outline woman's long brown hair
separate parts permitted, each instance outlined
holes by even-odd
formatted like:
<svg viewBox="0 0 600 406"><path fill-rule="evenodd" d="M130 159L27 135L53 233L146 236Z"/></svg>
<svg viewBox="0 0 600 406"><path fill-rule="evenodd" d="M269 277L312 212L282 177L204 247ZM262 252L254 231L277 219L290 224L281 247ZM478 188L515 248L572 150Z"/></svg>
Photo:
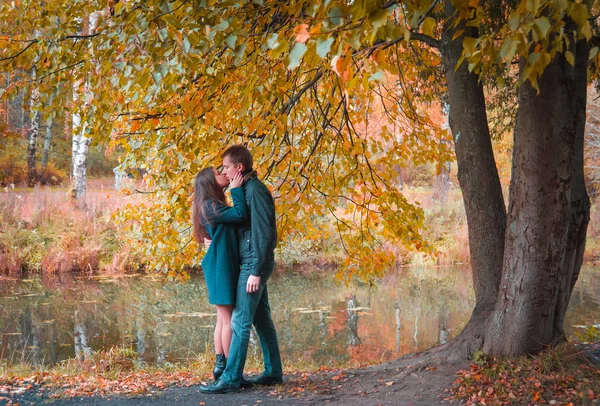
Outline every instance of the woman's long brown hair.
<svg viewBox="0 0 600 406"><path fill-rule="evenodd" d="M226 204L224 190L218 184L214 175L214 167L209 167L204 169L197 174L195 179L193 205L193 214L194 236L199 244L203 244L205 238L209 237L202 223L205 222L210 222L210 209L215 209L219 203ZM207 207L209 212L207 213Z"/></svg>

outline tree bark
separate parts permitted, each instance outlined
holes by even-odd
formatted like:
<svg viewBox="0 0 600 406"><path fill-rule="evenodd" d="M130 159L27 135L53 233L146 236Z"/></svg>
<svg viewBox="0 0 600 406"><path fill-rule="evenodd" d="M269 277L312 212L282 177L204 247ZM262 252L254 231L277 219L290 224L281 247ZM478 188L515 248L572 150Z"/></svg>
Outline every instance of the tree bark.
<svg viewBox="0 0 600 406"><path fill-rule="evenodd" d="M572 104L575 121L575 134L569 210L570 210L566 248L561 267L561 273L562 277L559 289L556 313L554 323L553 342L562 342L566 341L564 329L564 318L574 285L578 279L583 259L588 225L590 218L590 201L585 184L584 175L584 147L587 95L587 65L589 54L589 47L586 41L578 41L576 51L576 62L574 76L576 90Z"/></svg>
<svg viewBox="0 0 600 406"><path fill-rule="evenodd" d="M555 320L562 317L558 309L560 285L567 280L563 273L567 268L575 270L575 261L568 265L564 263L569 227L569 211L576 133L576 119L574 99L578 99L575 83L575 70L566 60L562 54L557 55L538 80L539 94L529 81L522 84L519 93L519 108L516 125L502 281L493 317L488 326L483 352L490 354L512 356L538 352L555 340ZM569 300L564 293L560 305L565 308ZM561 290L565 293L572 288L569 282L569 287Z"/></svg>
<svg viewBox="0 0 600 406"><path fill-rule="evenodd" d="M48 116L46 119L45 135L43 147L43 151L41 165L41 171L45 172L48 162L52 136L52 128L53 124L54 112L53 111L48 114ZM51 105L53 101L54 95L53 93L50 97L48 104Z"/></svg>
<svg viewBox="0 0 600 406"><path fill-rule="evenodd" d="M87 156L90 139L85 136L85 123L82 124L81 115L78 113L74 113L72 118L73 128L72 151L72 188L74 192L74 196L76 200L85 200L86 189Z"/></svg>
<svg viewBox="0 0 600 406"><path fill-rule="evenodd" d="M35 83L36 77L36 69L35 66L32 70L32 78L33 82L30 102L31 122L28 140L27 158L28 174L28 183L30 186L34 184L37 178L36 169L37 140L39 133L39 124L38 115L39 115L36 104L38 97L38 90Z"/></svg>
<svg viewBox="0 0 600 406"><path fill-rule="evenodd" d="M469 322L454 343L463 345L462 353L474 351L482 346L484 326L488 316L492 311L497 297L504 252L504 239L506 219L506 213L501 186L494 158L488 124L483 89L476 74L469 71L466 62L456 67L463 51L462 42L465 35L476 35L471 28L458 26L455 30L467 28L464 34L452 40L455 31L448 26L444 32L441 45L441 51L448 88L449 114L449 123L453 135L458 168L458 180L462 191L468 225L471 265L476 304ZM449 0L446 0L446 15L450 18L455 11Z"/></svg>

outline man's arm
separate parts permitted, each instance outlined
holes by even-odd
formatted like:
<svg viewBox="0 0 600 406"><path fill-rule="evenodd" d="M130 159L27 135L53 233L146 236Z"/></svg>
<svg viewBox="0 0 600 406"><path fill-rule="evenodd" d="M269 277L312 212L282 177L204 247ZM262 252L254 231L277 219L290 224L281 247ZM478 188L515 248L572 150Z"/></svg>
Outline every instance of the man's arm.
<svg viewBox="0 0 600 406"><path fill-rule="evenodd" d="M250 204L251 212L250 216L251 222L251 231L252 245L254 252L254 261L252 265L251 275L256 276L262 276L264 269L269 265L272 258L274 242L276 235L275 225L271 223L274 213L273 199L267 190L259 189L252 192L250 199Z"/></svg>

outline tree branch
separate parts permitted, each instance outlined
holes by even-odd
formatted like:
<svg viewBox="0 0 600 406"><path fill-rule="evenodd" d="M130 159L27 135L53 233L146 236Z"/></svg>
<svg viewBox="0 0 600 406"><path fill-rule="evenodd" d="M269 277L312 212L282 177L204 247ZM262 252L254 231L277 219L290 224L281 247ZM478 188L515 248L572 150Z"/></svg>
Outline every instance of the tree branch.
<svg viewBox="0 0 600 406"><path fill-rule="evenodd" d="M27 51L33 44L38 42L37 38L33 40L31 40L29 44L23 49L17 53L13 55L8 57L0 58L0 61L3 61L16 58L17 57Z"/></svg>
<svg viewBox="0 0 600 406"><path fill-rule="evenodd" d="M92 38L100 35L102 33L101 32L97 33L84 35L68 35L59 39L59 41L63 41L69 39L74 39L78 40L79 39L83 39Z"/></svg>
<svg viewBox="0 0 600 406"><path fill-rule="evenodd" d="M318 69L318 70L314 77L301 88L296 94L291 97L289 101L284 104L280 111L280 114L289 114L293 106L304 93L315 85L317 81L321 78L323 74L322 69Z"/></svg>

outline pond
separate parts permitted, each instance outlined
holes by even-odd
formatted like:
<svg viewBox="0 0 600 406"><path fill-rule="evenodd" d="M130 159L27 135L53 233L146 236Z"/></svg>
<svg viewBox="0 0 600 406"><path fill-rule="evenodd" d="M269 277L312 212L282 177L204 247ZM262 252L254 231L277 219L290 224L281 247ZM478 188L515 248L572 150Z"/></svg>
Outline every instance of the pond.
<svg viewBox="0 0 600 406"><path fill-rule="evenodd" d="M52 365L66 359L115 346L129 348L137 353L138 359L149 363L180 362L206 352L212 352L212 339L215 311L207 302L202 276L194 276L186 283L166 282L159 276L99 276L93 277L58 275L22 279L0 278L0 358L13 363L43 364ZM401 355L425 349L447 340L457 334L467 321L474 303L468 268L445 267L404 269L390 274L372 286L358 283L349 286L337 285L330 275L308 276L292 273L275 274L269 283L269 295L284 359L311 362L325 366L360 365L391 360ZM567 335L573 337L582 329L578 325L588 325L600 322L600 268L584 267L571 300L566 323ZM250 353L258 356L260 349L254 334L251 340Z"/></svg>

